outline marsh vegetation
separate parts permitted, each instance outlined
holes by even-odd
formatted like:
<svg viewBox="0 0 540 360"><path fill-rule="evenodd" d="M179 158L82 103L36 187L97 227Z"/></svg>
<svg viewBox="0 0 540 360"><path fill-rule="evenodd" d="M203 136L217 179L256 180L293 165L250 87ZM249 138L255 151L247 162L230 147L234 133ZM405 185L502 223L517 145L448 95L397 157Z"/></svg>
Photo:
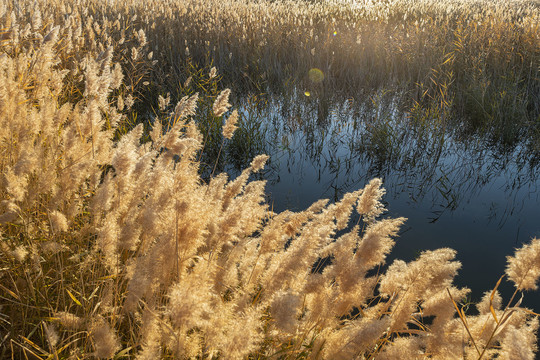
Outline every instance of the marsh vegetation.
<svg viewBox="0 0 540 360"><path fill-rule="evenodd" d="M227 1L193 0L113 1L9 0L0 6L0 358L71 359L91 358L298 359L415 359L535 359L539 308L535 291L540 273L539 209L540 109L540 4L536 1L427 0L417 1Z"/></svg>

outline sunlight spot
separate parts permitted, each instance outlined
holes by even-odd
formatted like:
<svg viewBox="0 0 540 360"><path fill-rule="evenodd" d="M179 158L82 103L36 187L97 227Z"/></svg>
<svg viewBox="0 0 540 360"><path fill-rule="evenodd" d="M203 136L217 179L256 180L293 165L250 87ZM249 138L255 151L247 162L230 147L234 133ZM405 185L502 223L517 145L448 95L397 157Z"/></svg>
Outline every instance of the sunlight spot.
<svg viewBox="0 0 540 360"><path fill-rule="evenodd" d="M319 83L323 81L324 79L324 74L320 69L316 68L313 68L309 70L308 75L310 80L314 83Z"/></svg>

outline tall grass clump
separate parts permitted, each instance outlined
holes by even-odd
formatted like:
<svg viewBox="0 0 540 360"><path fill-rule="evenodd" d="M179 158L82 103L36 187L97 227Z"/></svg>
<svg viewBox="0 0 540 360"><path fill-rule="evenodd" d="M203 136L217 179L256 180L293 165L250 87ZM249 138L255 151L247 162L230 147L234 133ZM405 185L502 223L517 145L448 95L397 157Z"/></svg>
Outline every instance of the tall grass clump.
<svg viewBox="0 0 540 360"><path fill-rule="evenodd" d="M164 358L234 359L255 358L382 358L464 358L533 359L536 349L537 314L520 307L517 299L524 291L536 289L540 272L540 240L534 239L508 259L507 277L517 289L505 307L496 286L477 305L478 314L466 314L460 302L470 291L452 285L460 264L451 248L423 252L411 263L396 260L387 267L383 266L405 218L382 218L384 189L379 178L333 203L321 199L304 211L273 213L265 202L264 181L252 181L252 175L262 170L268 157L259 154L236 179L213 169L207 180L201 180L199 160L207 139L196 123L199 93L183 96L165 118L131 125L133 113L127 108L137 107L137 79L131 79L127 50L120 40L118 47L96 22L87 27L104 38L87 41L68 35L90 17L61 2L67 16L49 13L37 3L23 2L17 7L0 6L0 236L0 357L13 359ZM238 113L229 104L230 89L224 89L212 101L212 116L221 123L222 147L234 135ZM143 33L137 32L138 46L145 43ZM156 100L166 109L165 95ZM139 50L129 50L133 62Z"/></svg>

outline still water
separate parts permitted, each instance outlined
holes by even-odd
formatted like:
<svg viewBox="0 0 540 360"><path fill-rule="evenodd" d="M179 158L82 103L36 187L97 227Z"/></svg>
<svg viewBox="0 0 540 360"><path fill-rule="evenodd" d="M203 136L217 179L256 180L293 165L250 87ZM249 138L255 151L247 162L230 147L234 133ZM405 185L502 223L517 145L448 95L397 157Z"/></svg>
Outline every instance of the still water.
<svg viewBox="0 0 540 360"><path fill-rule="evenodd" d="M270 159L263 177L268 181L266 191L275 212L286 210L301 211L320 198L339 199L344 193L362 188L374 177L380 177L387 191L384 201L388 211L384 216L409 218L398 237L387 264L397 258L411 261L422 251L446 247L456 249L462 266L455 284L472 288L471 301L478 301L483 292L491 290L505 270L507 256L533 237L540 237L540 167L538 157L529 150L526 141L502 148L485 134L468 133L459 125L433 117L415 118L412 114L398 110L397 102L390 96L373 97L361 104L351 99L334 105L325 104L315 97L299 92L290 100L273 98L254 110L253 104L244 103L244 121L265 143L252 151L268 153ZM540 291L525 294L522 304L540 312ZM502 282L503 299L508 300L513 290L510 283Z"/></svg>

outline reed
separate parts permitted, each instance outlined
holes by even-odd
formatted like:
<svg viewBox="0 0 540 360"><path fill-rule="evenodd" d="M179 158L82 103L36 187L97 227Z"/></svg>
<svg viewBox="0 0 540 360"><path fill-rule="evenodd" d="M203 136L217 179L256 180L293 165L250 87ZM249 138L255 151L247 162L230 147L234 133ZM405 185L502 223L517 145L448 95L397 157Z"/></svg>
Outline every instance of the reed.
<svg viewBox="0 0 540 360"><path fill-rule="evenodd" d="M282 93L296 87L313 91L315 85L308 75L310 70L318 69L324 74L323 89L328 94L334 94L338 100L373 90L398 88L405 91L405 103L409 107L419 101L424 107L438 106L446 108L454 120L472 131L491 132L495 139L511 145L524 136L522 129L533 129L540 112L540 88L538 84L540 58L538 32L539 3L532 1L472 1L458 0L445 2L396 0L382 2L372 1L328 1L322 2L294 1L227 1L217 4L194 0L171 3L156 16L148 19L146 23L155 25L153 43L158 44L161 64L168 74L183 75L174 72L178 58L189 58L201 67L211 63L219 68L227 83L234 83L237 91L266 91Z"/></svg>
<svg viewBox="0 0 540 360"><path fill-rule="evenodd" d="M378 179L334 202L319 200L304 211L274 213L265 202L264 180L251 180L264 166L268 156L258 155L234 180L219 171L201 179L201 154L208 150L211 130L220 134L220 150L234 134L236 112L229 103L230 89L186 94L172 102L166 92L151 98L145 87L158 87L151 76L154 58L147 46L156 39L137 26L160 27L146 20L171 4L164 0L148 3L155 11L144 11L134 2L12 2L0 4L0 170L3 176L0 185L0 357L13 359L158 358L238 359L293 358L469 358L532 359L535 353L538 315L519 306L518 296L537 287L540 270L540 240L534 239L509 258L506 276L517 288L505 307L496 287L477 305L478 314L466 314L461 302L470 290L457 288L451 282L461 266L451 248L423 252L410 264L397 260L388 266L384 265L405 218L383 218L383 183ZM133 121L146 100L156 104L157 116L145 122ZM200 119L208 119L210 109L214 127L205 134ZM211 84L216 75L215 68L204 75ZM254 7L278 6L253 2Z"/></svg>

